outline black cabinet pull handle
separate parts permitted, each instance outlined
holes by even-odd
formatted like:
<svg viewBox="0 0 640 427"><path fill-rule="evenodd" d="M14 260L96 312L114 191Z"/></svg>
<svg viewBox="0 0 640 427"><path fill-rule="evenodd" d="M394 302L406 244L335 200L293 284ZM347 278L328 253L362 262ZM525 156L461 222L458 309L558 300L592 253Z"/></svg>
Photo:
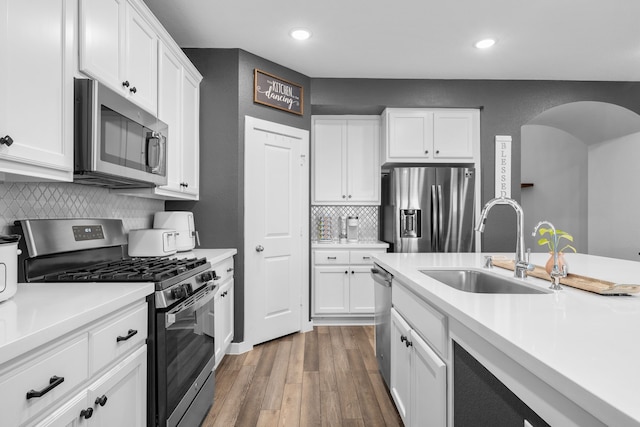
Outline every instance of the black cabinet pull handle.
<svg viewBox="0 0 640 427"><path fill-rule="evenodd" d="M41 390L37 391L33 389L27 392L26 397L27 400L33 398L41 397L48 393L48 392L52 390L63 382L64 382L64 377L59 377L54 375L50 378L48 386Z"/></svg>
<svg viewBox="0 0 640 427"><path fill-rule="evenodd" d="M124 336L118 336L116 342L125 341L129 339L138 333L138 331L133 329L129 329L127 335L123 337Z"/></svg>
<svg viewBox="0 0 640 427"><path fill-rule="evenodd" d="M93 408L86 408L88 409L83 409L80 413L80 417L83 418L88 419L92 417L93 412Z"/></svg>
<svg viewBox="0 0 640 427"><path fill-rule="evenodd" d="M327 259L332 260L336 260L337 258L336 256L330 257L328 255Z"/></svg>
<svg viewBox="0 0 640 427"><path fill-rule="evenodd" d="M125 87L129 87L130 85L131 84L127 81L123 81L125 82L122 82L122 86Z"/></svg>
<svg viewBox="0 0 640 427"><path fill-rule="evenodd" d="M135 94L137 91L136 87L132 87L131 89L130 87L130 92Z"/></svg>
<svg viewBox="0 0 640 427"><path fill-rule="evenodd" d="M8 146L10 146L13 144L14 140L8 135L7 135L4 137L0 138L0 144Z"/></svg>
<svg viewBox="0 0 640 427"><path fill-rule="evenodd" d="M409 347L413 345L413 343L407 339L405 343L406 347Z"/></svg>
<svg viewBox="0 0 640 427"><path fill-rule="evenodd" d="M407 341L407 337L403 335L401 335L400 340L402 342L403 342Z"/></svg>
<svg viewBox="0 0 640 427"><path fill-rule="evenodd" d="M106 395L103 395L95 399L95 404L99 404L101 406L105 406L105 403L106 405L108 399Z"/></svg>

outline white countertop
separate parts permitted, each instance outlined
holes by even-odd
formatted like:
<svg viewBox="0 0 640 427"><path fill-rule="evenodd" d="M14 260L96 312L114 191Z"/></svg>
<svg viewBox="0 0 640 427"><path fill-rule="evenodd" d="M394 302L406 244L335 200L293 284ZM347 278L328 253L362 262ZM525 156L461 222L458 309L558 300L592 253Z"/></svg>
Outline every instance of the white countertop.
<svg viewBox="0 0 640 427"><path fill-rule="evenodd" d="M176 256L201 257L206 257L209 262L213 265L229 257L237 254L237 249L233 248L217 249L207 249L197 248L192 251L186 252L181 252L176 254Z"/></svg>
<svg viewBox="0 0 640 427"><path fill-rule="evenodd" d="M484 254L405 254L387 253L373 255L376 262L417 293L444 313L460 322L545 382L608 425L640 425L640 296L603 296L565 286L562 291L546 294L476 294L459 291L426 276L420 270L438 267L482 267ZM569 272L626 284L640 284L640 263L587 255L566 253ZM549 254L531 254L531 263L544 266ZM529 284L548 288L549 282L534 278L527 278ZM495 267L491 271L496 274L513 277L513 272ZM507 256L512 259L514 254L494 254Z"/></svg>
<svg viewBox="0 0 640 427"><path fill-rule="evenodd" d="M376 249L380 248L385 249L389 247L388 243L379 241L365 241L353 242L341 243L337 241L328 242L324 242L312 241L312 245L311 245L313 249L346 249L344 250L353 249L369 249L373 248Z"/></svg>
<svg viewBox="0 0 640 427"><path fill-rule="evenodd" d="M154 283L30 283L18 285L17 293L10 299L0 303L0 365L20 355L37 348L55 338L70 332L136 301L143 299L154 291Z"/></svg>

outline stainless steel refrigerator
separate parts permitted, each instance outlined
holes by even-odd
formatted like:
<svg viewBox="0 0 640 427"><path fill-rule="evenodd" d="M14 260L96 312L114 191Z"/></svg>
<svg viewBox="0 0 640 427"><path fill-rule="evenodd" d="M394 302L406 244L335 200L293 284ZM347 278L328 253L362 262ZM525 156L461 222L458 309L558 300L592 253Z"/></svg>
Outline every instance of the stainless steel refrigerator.
<svg viewBox="0 0 640 427"><path fill-rule="evenodd" d="M474 203L475 169L464 167L395 167L382 175L381 240L390 244L390 252L469 252L473 251L474 235Z"/></svg>

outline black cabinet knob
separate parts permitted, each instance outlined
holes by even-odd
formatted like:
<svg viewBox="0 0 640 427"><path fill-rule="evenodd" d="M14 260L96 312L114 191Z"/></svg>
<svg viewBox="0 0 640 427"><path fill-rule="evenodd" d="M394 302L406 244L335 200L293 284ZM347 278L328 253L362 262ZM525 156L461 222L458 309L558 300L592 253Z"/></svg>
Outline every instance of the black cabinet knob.
<svg viewBox="0 0 640 427"><path fill-rule="evenodd" d="M137 91L136 87L133 87L129 89L131 93L134 93L134 95Z"/></svg>
<svg viewBox="0 0 640 427"><path fill-rule="evenodd" d="M106 395L103 395L95 399L95 404L97 404L101 406L105 406L105 403L106 405L108 399Z"/></svg>
<svg viewBox="0 0 640 427"><path fill-rule="evenodd" d="M127 81L123 81L125 82L122 82L122 86L125 87L129 87L130 85L131 84Z"/></svg>
<svg viewBox="0 0 640 427"><path fill-rule="evenodd" d="M0 138L0 144L8 146L10 146L13 144L14 140L8 135L7 135L4 137Z"/></svg>
<svg viewBox="0 0 640 427"><path fill-rule="evenodd" d="M80 413L80 417L83 418L88 419L92 417L93 412L93 408L86 408L88 409L83 409Z"/></svg>

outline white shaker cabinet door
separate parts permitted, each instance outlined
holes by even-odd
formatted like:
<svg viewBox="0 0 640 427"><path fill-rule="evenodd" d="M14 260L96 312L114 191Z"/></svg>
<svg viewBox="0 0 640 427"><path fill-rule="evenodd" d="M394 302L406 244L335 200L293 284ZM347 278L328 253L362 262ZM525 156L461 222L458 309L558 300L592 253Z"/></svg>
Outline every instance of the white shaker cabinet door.
<svg viewBox="0 0 640 427"><path fill-rule="evenodd" d="M123 60L124 40L124 29L123 25L125 16L126 0L80 0L79 22L80 26L79 37L79 66L80 70L115 90L124 93L123 82L122 78L125 72Z"/></svg>
<svg viewBox="0 0 640 427"><path fill-rule="evenodd" d="M199 104L200 102L199 91L200 80L192 75L185 69L183 76L183 82L182 91L183 95L182 104L182 183L182 192L191 195L193 200L198 200L199 194Z"/></svg>
<svg viewBox="0 0 640 427"><path fill-rule="evenodd" d="M125 63L125 71L124 78L131 84L127 88L130 99L153 114L157 116L157 99L158 65L157 61L158 45L158 37L152 28L132 6L128 5L126 9Z"/></svg>
<svg viewBox="0 0 640 427"><path fill-rule="evenodd" d="M430 347L412 329L410 338L413 350L411 372L412 382L411 399L411 414L412 426L421 426L446 427L446 365Z"/></svg>
<svg viewBox="0 0 640 427"><path fill-rule="evenodd" d="M159 69L158 118L168 125L168 137L169 143L167 147L167 185L161 187L164 189L180 192L182 179L181 151L182 129L182 65L176 55L163 44L160 44Z"/></svg>
<svg viewBox="0 0 640 427"><path fill-rule="evenodd" d="M120 363L89 387L89 403L93 410L91 425L100 427L117 426L146 427L147 403L147 347L143 346Z"/></svg>
<svg viewBox="0 0 640 427"><path fill-rule="evenodd" d="M410 416L411 379L411 352L409 348L406 344L410 337L410 327L404 319L400 316L396 310L391 308L391 361L390 384L390 391L399 413L405 426L409 426L411 421Z"/></svg>
<svg viewBox="0 0 640 427"><path fill-rule="evenodd" d="M312 175L313 203L318 204L347 201L346 174L346 120L325 120L319 119L314 122L312 149Z"/></svg>
<svg viewBox="0 0 640 427"><path fill-rule="evenodd" d="M373 314L375 309L374 290L374 282L371 276L371 266L350 266L349 307L349 313Z"/></svg>
<svg viewBox="0 0 640 427"><path fill-rule="evenodd" d="M452 111L434 112L434 157L439 158L462 159L466 158L473 159L473 112L450 110Z"/></svg>
<svg viewBox="0 0 640 427"><path fill-rule="evenodd" d="M349 309L349 266L332 266L330 267L314 267L314 315L326 314L348 313Z"/></svg>
<svg viewBox="0 0 640 427"><path fill-rule="evenodd" d="M433 157L433 125L434 117L432 112L416 110L410 111L396 111L389 113L387 135L388 140L386 149L389 162L395 159L429 159Z"/></svg>
<svg viewBox="0 0 640 427"><path fill-rule="evenodd" d="M0 55L2 62L0 74L0 172L54 180L71 181L73 169L73 62L74 13L73 2L66 0L1 0L0 5Z"/></svg>
<svg viewBox="0 0 640 427"><path fill-rule="evenodd" d="M380 203L380 180L379 143L380 124L378 120L367 120L353 119L348 121L347 130L347 198L349 202L375 202Z"/></svg>

